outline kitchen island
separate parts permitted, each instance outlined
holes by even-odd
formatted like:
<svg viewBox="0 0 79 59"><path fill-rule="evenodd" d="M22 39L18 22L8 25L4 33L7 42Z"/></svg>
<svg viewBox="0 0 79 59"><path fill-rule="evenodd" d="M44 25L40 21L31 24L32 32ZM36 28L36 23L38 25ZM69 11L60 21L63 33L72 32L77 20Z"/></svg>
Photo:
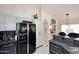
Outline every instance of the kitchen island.
<svg viewBox="0 0 79 59"><path fill-rule="evenodd" d="M67 37L63 37L63 38L59 36L55 36L52 40L49 41L49 53L52 54L79 54L79 42L78 38L76 39L77 38L73 39Z"/></svg>

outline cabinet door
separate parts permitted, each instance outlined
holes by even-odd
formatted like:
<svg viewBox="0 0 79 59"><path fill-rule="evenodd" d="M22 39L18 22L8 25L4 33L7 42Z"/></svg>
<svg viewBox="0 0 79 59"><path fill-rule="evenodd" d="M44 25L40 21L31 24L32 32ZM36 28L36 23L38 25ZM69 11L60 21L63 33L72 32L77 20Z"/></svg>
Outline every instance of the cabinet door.
<svg viewBox="0 0 79 59"><path fill-rule="evenodd" d="M5 30L16 30L16 24L17 20L16 22L16 17L12 16L5 16L5 22L4 27L5 25Z"/></svg>
<svg viewBox="0 0 79 59"><path fill-rule="evenodd" d="M22 18L21 17L17 17L17 22L22 22Z"/></svg>
<svg viewBox="0 0 79 59"><path fill-rule="evenodd" d="M3 31L4 29L4 16L0 14L0 31Z"/></svg>
<svg viewBox="0 0 79 59"><path fill-rule="evenodd" d="M35 20L36 28L36 47L38 47L44 44L43 35L43 31L42 28L43 30L42 23L43 22L36 20Z"/></svg>
<svg viewBox="0 0 79 59"><path fill-rule="evenodd" d="M18 17L17 18L17 22L22 22L23 20L26 21L28 20L26 18Z"/></svg>

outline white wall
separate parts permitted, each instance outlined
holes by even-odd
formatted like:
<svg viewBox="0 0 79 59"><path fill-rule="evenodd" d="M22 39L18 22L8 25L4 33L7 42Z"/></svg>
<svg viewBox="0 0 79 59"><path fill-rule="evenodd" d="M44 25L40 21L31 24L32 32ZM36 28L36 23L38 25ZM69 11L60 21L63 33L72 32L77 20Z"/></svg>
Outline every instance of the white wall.
<svg viewBox="0 0 79 59"><path fill-rule="evenodd" d="M33 19L33 15L40 12L39 11L39 10L37 6L33 5L0 5L0 13L11 15L23 17L29 19Z"/></svg>
<svg viewBox="0 0 79 59"><path fill-rule="evenodd" d="M52 17L53 19L52 14L49 9L44 6L42 8L42 14L41 18L43 23L43 31L42 29L43 33L43 44L47 45L48 44L48 40L52 39L51 38L51 34L49 28L51 20ZM46 26L46 30L45 32L45 28Z"/></svg>

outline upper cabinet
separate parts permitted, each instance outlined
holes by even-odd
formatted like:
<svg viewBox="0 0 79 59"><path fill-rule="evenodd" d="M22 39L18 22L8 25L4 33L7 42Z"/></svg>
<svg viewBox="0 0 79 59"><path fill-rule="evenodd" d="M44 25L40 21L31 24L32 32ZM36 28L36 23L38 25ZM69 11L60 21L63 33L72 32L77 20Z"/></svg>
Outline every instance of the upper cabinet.
<svg viewBox="0 0 79 59"><path fill-rule="evenodd" d="M25 18L19 17L8 15L0 14L0 31L7 31L16 30L16 23L18 22L22 22L23 20L27 21L27 19Z"/></svg>
<svg viewBox="0 0 79 59"><path fill-rule="evenodd" d="M17 22L22 22L23 20L27 21L27 19L26 18L18 17L17 18Z"/></svg>
<svg viewBox="0 0 79 59"><path fill-rule="evenodd" d="M0 31L7 31L12 30L16 30L16 26L17 20L15 16L3 15L0 14Z"/></svg>
<svg viewBox="0 0 79 59"><path fill-rule="evenodd" d="M4 22L5 30L16 30L16 26L17 20L15 16L5 16L4 19L5 24Z"/></svg>
<svg viewBox="0 0 79 59"><path fill-rule="evenodd" d="M4 29L4 16L0 14L0 31L3 31Z"/></svg>

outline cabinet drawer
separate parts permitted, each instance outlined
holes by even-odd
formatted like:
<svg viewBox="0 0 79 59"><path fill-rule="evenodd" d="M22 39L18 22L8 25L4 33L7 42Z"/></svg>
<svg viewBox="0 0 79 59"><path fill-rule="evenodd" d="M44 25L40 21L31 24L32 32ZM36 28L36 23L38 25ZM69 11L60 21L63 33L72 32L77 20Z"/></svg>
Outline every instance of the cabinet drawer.
<svg viewBox="0 0 79 59"><path fill-rule="evenodd" d="M7 46L2 46L4 47L0 49L0 53L5 54L15 54L16 52L16 45L11 45L13 46L9 45L5 45Z"/></svg>
<svg viewBox="0 0 79 59"><path fill-rule="evenodd" d="M49 48L52 49L50 48L62 49L62 47L60 45L53 43L50 42L49 45L50 43Z"/></svg>
<svg viewBox="0 0 79 59"><path fill-rule="evenodd" d="M70 52L65 49L65 48L57 44L53 43L50 42L49 49L50 54L51 53L62 54L70 54Z"/></svg>
<svg viewBox="0 0 79 59"><path fill-rule="evenodd" d="M74 46L79 47L79 41L74 40Z"/></svg>
<svg viewBox="0 0 79 59"><path fill-rule="evenodd" d="M62 53L63 49L58 45L50 42L49 49L49 53L54 54L62 54L63 52Z"/></svg>
<svg viewBox="0 0 79 59"><path fill-rule="evenodd" d="M49 53L54 54L63 54L62 50L56 49L50 49Z"/></svg>

